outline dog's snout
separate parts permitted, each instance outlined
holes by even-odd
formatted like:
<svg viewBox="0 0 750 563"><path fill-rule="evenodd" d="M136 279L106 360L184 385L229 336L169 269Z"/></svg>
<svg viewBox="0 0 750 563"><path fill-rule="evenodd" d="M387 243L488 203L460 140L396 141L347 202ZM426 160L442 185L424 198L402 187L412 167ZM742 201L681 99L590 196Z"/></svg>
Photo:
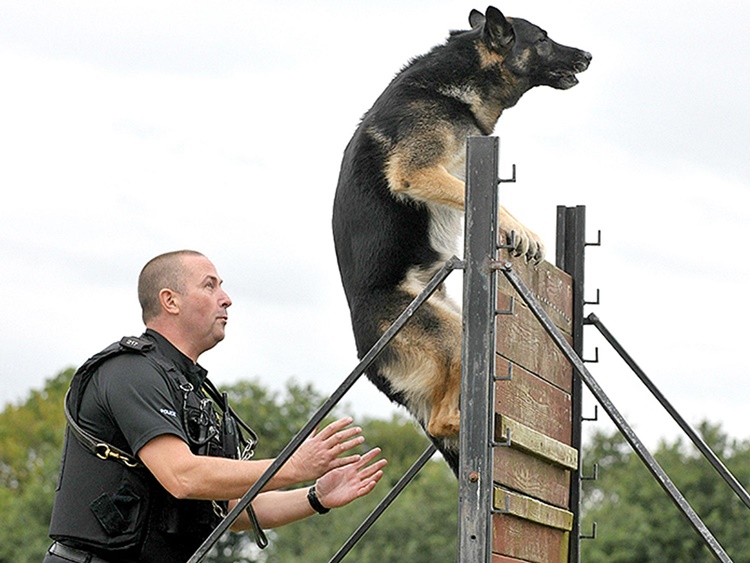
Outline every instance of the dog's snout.
<svg viewBox="0 0 750 563"><path fill-rule="evenodd" d="M580 55L580 59L574 64L575 72L581 72L585 71L588 67L592 59L592 54L583 50Z"/></svg>

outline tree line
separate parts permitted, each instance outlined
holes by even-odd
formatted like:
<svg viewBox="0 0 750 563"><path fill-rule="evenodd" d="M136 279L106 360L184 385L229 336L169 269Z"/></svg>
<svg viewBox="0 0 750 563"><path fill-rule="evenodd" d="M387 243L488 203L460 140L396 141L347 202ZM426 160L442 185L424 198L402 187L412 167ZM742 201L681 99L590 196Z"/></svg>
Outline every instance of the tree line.
<svg viewBox="0 0 750 563"><path fill-rule="evenodd" d="M597 433L584 448L583 462L598 464L598 480L584 482L583 530L597 522L597 539L583 541L581 550L583 563L709 562L714 560L695 533L618 433ZM65 425L61 404L74 370L65 370L47 381L42 390L34 390L19 404L7 404L0 414L0 513L5 524L0 527L0 563L39 563L50 542L47 533L57 479ZM269 532L270 546L262 551L256 548L250 534L225 534L206 560L213 563L250 562L280 563L328 561L381 499L429 444L422 432L407 417L395 416L389 419L357 420L368 440L363 449L380 446L389 462L384 479L372 495L345 507ZM363 563L406 561L416 563L457 561L457 482L445 463L437 457L427 465L350 553L348 560ZM735 561L750 561L750 512L694 450L679 440L661 443L653 454ZM290 381L281 393L272 392L256 381L243 381L224 388L234 408L261 436L255 455L260 458L275 456L325 399L312 386ZM750 482L750 442L729 438L718 426L705 422L698 428L704 439L743 484Z"/></svg>
<svg viewBox="0 0 750 563"><path fill-rule="evenodd" d="M70 368L47 381L42 391L32 391L26 400L16 405L8 404L0 414L0 511L4 525L0 527L0 563L40 563L51 541L47 534L57 480L65 428L62 403L74 371ZM384 478L372 494L349 505L269 532L270 545L261 552L255 545L251 534L226 533L205 560L210 563L249 562L278 563L328 561L429 444L425 436L407 418L395 416L388 420L369 419L356 421L363 429L367 442L361 446L362 452L375 446L381 447L389 461ZM350 561L394 561L427 562L455 560L457 517L455 506L457 485L452 473L440 459L431 461L350 554ZM275 457L326 399L311 386L290 381L281 393L272 392L255 381L243 381L224 388L235 411L261 436L254 454L258 458Z"/></svg>

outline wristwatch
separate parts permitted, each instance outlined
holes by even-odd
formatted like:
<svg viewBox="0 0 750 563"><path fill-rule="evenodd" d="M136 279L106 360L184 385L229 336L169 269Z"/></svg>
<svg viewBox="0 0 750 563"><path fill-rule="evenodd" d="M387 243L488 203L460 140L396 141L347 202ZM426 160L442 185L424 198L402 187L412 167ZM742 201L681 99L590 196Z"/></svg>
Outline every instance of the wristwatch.
<svg viewBox="0 0 750 563"><path fill-rule="evenodd" d="M315 484L308 489L307 498L310 505L316 512L320 514L324 514L329 513L330 509L323 506L318 497L316 491Z"/></svg>

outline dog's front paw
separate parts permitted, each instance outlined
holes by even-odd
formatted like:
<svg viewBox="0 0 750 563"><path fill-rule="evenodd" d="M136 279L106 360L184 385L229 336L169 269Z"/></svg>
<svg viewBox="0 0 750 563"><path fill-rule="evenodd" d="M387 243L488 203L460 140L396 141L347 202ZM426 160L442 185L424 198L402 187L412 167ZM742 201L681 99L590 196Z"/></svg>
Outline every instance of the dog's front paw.
<svg viewBox="0 0 750 563"><path fill-rule="evenodd" d="M534 264L539 264L544 260L545 254L545 247L540 237L534 233L527 230L527 235L529 242L527 252L523 253L528 261Z"/></svg>
<svg viewBox="0 0 750 563"><path fill-rule="evenodd" d="M527 261L537 264L544 260L545 250L540 237L526 227L507 211L504 206L499 206L498 213L498 219L499 227L507 234L508 240L507 247L512 255L517 256L524 256Z"/></svg>
<svg viewBox="0 0 750 563"><path fill-rule="evenodd" d="M545 252L545 247L540 237L519 223L516 223L509 232L508 239L508 243L511 247L510 250L512 255L517 256L524 256L529 263L538 264L544 260Z"/></svg>

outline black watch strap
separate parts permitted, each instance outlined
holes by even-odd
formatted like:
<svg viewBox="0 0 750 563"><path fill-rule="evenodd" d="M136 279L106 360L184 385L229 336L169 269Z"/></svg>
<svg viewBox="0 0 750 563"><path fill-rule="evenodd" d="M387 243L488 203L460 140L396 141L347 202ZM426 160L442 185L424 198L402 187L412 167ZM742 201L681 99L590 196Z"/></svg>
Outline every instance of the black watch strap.
<svg viewBox="0 0 750 563"><path fill-rule="evenodd" d="M308 501L311 506L316 512L320 514L324 514L329 513L330 509L323 506L318 497L316 491L315 484L309 488L307 496Z"/></svg>

